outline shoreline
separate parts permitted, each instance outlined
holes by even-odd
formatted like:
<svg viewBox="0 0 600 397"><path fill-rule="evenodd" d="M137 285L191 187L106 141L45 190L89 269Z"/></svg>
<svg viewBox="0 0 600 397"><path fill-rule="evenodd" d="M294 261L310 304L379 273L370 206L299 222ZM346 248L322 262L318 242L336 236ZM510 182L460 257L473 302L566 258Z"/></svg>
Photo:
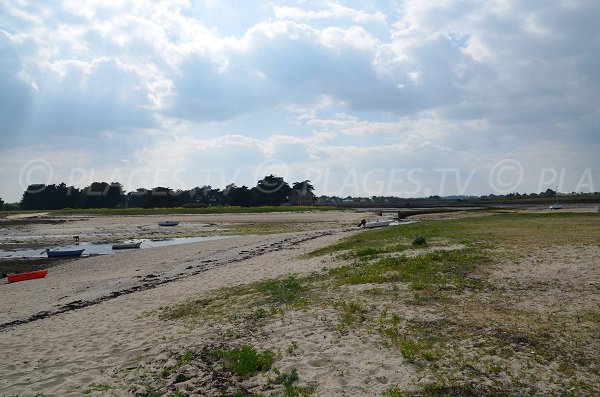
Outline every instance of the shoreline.
<svg viewBox="0 0 600 397"><path fill-rule="evenodd" d="M0 342L6 357L0 366L0 396L172 396L259 396L306 395L333 396L346 395L415 396L435 391L452 395L513 394L521 389L536 395L575 390L577 395L593 395L599 386L594 358L600 349L597 333L600 277L597 215L562 212L560 216L539 216L525 212L486 214L458 213L433 215L415 224L362 231L349 216L364 217L364 213L350 214L342 220L333 217L310 223L299 219L300 231L272 234L247 234L234 239L171 246L75 260L53 268L52 278L0 285L4 300L0 302ZM225 358L241 349L271 358L272 362L248 376L234 375ZM418 247L413 241L424 235L427 244ZM277 222L272 223L272 230L281 230ZM340 227L317 229L334 223ZM557 237L558 226L565 230Z"/></svg>

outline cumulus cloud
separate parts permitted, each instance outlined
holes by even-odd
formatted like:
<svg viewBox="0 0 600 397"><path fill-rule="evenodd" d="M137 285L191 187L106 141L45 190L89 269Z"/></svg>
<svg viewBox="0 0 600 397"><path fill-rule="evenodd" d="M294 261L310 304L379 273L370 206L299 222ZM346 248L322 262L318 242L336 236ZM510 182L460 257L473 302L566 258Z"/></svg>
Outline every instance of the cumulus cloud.
<svg viewBox="0 0 600 397"><path fill-rule="evenodd" d="M538 3L500 0L436 1L408 0L395 5L325 0L316 2L290 1L284 3L194 2L89 1L84 4L69 2L6 2L0 5L0 156L17 151L26 164L28 147L41 144L85 152L99 170L121 169L123 164L176 170L222 168L233 174L243 168L247 184L255 177L251 172L272 160L280 168L309 170L322 181L325 174L352 169L365 176L373 169L424 168L422 180L440 180L434 169L453 166L470 176L471 169L487 170L501 158L517 158L533 170L549 166L544 151L552 150L552 163L563 166L572 160L568 151L577 151L577 162L571 162L574 175L589 165L597 174L600 116L600 47L600 7L594 0ZM475 174L473 191L485 192L490 182ZM184 184L196 185L193 171L183 171L177 178ZM524 182L523 190L537 190L533 179ZM13 161L3 172L16 172ZM341 173L331 180L347 180Z"/></svg>

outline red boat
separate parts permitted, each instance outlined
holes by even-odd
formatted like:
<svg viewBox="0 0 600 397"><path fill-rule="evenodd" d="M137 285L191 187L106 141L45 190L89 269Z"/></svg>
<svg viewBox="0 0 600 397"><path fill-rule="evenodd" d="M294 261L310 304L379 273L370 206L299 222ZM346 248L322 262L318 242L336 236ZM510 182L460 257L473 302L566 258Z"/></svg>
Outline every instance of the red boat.
<svg viewBox="0 0 600 397"><path fill-rule="evenodd" d="M46 270L41 270L28 272L8 274L7 277L9 283L17 282L22 281L34 279L41 278L45 277L48 273L48 270L44 269Z"/></svg>

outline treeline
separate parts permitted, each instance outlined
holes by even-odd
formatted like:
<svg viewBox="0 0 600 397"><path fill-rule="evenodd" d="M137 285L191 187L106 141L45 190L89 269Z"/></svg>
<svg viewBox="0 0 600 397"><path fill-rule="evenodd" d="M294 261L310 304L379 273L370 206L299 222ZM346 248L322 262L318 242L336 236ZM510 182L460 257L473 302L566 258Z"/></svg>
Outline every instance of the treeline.
<svg viewBox="0 0 600 397"><path fill-rule="evenodd" d="M151 189L140 188L135 191L126 193L122 185L117 182L108 183L104 182L95 182L85 188L81 189L61 183L57 185L31 184L24 193L19 207L24 210L50 210L70 208L161 208L182 207L235 206L249 207L256 206L279 206L283 204L292 204L313 205L315 200L314 189L309 180L293 183L291 187L283 178L271 174L258 181L256 186L251 188L244 186L239 187L232 183L223 190L209 186L196 187L188 190L176 190L166 187L158 187Z"/></svg>

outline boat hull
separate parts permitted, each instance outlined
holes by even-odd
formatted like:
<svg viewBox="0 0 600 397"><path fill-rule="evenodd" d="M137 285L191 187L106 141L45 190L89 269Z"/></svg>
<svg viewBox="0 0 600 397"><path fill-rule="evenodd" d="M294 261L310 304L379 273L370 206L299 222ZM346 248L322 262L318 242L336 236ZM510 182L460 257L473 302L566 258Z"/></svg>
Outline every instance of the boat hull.
<svg viewBox="0 0 600 397"><path fill-rule="evenodd" d="M85 249L81 249L81 250L58 251L53 251L47 250L46 252L48 257L74 257L81 256L84 250Z"/></svg>
<svg viewBox="0 0 600 397"><path fill-rule="evenodd" d="M118 244L113 244L112 247L113 250L130 249L135 249L140 248L141 244L141 242L137 242L139 243L132 243L126 244L128 243Z"/></svg>
<svg viewBox="0 0 600 397"><path fill-rule="evenodd" d="M367 228L373 228L384 227L388 226L392 223L391 219L390 221L383 221L369 222L365 223L364 227Z"/></svg>
<svg viewBox="0 0 600 397"><path fill-rule="evenodd" d="M165 221L163 222L159 222L158 225L161 226L177 226L179 223L179 221Z"/></svg>
<svg viewBox="0 0 600 397"><path fill-rule="evenodd" d="M45 278L48 273L48 270L39 270L37 271L18 273L8 274L7 277L8 282L11 283L29 280L41 278Z"/></svg>

